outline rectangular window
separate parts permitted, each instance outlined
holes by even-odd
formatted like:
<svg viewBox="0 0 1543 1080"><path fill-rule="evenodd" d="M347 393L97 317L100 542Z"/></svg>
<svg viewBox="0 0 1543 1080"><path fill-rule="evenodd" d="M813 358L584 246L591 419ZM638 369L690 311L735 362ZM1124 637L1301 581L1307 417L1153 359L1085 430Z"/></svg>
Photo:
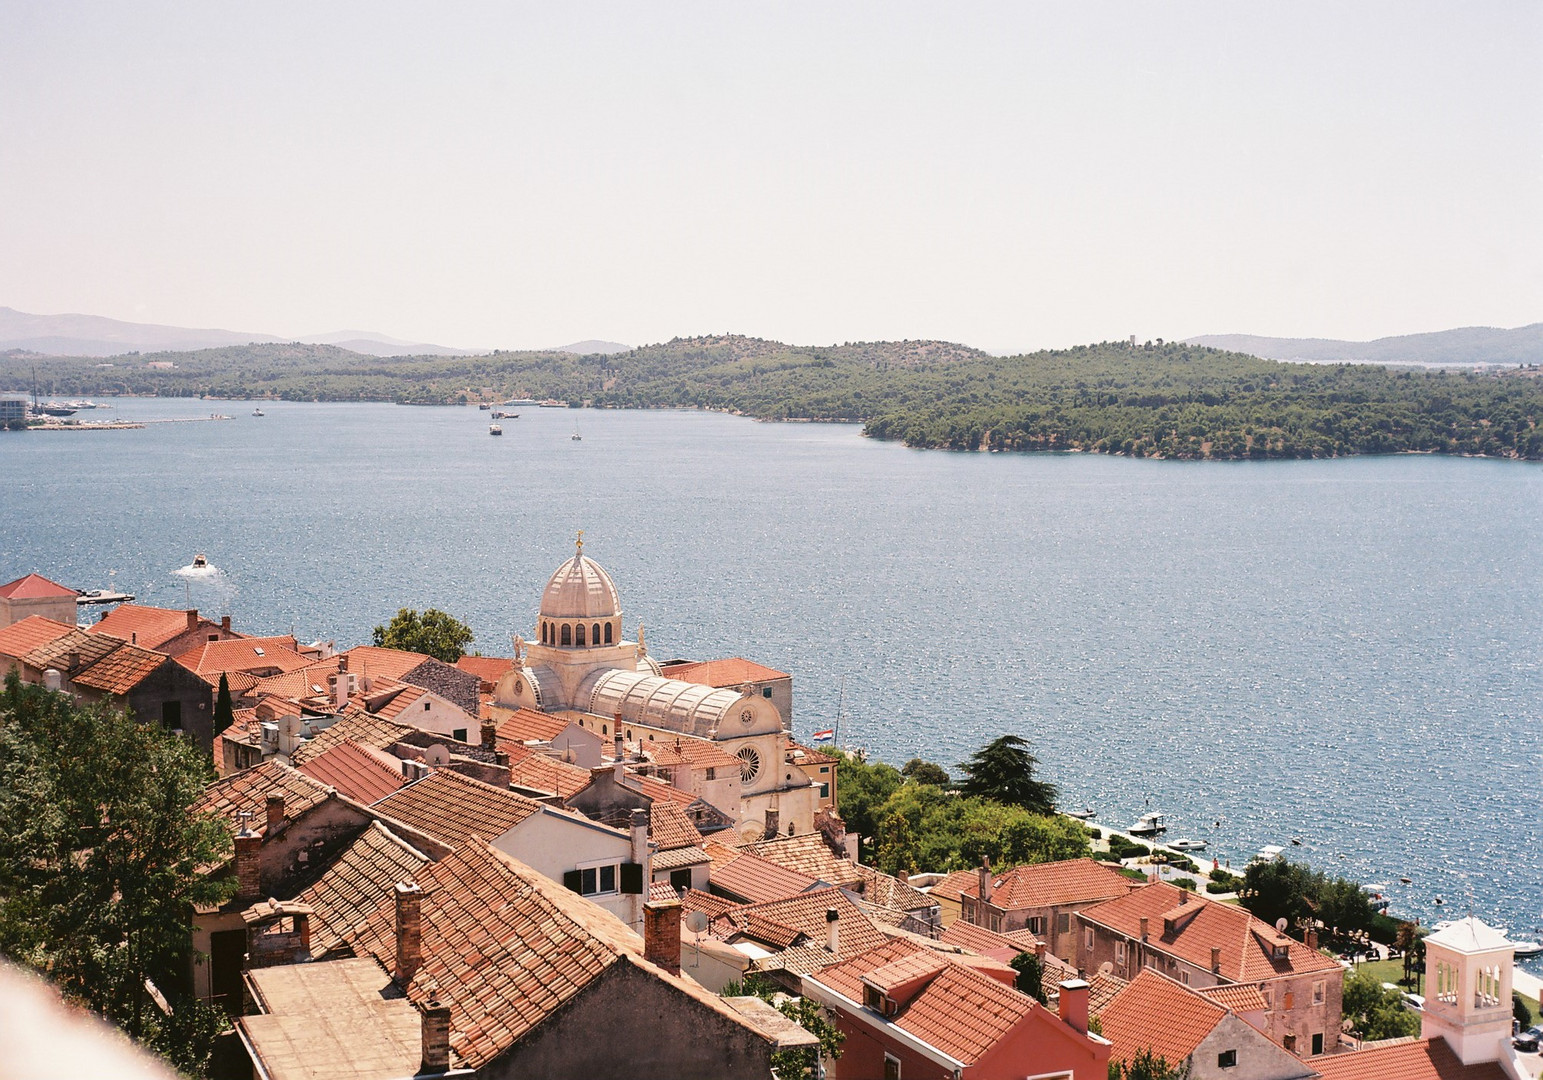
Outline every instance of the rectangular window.
<svg viewBox="0 0 1543 1080"><path fill-rule="evenodd" d="M901 1063L899 1059L886 1053L884 1063L884 1080L901 1080Z"/></svg>
<svg viewBox="0 0 1543 1080"><path fill-rule="evenodd" d="M1312 1001L1314 1005L1320 1005L1324 1004L1326 992L1326 984L1323 980L1313 983Z"/></svg>
<svg viewBox="0 0 1543 1080"><path fill-rule="evenodd" d="M706 781L714 781L716 778L716 767L708 767L706 770Z"/></svg>
<svg viewBox="0 0 1543 1080"><path fill-rule="evenodd" d="M1089 926L1084 933L1084 946L1086 951L1091 952L1094 948L1094 930Z"/></svg>
<svg viewBox="0 0 1543 1080"><path fill-rule="evenodd" d="M1122 966L1126 965L1126 943L1122 941L1116 941L1114 949L1116 964Z"/></svg>
<svg viewBox="0 0 1543 1080"><path fill-rule="evenodd" d="M182 726L181 719L181 701L163 701L161 705L161 718L163 726L166 730L173 731L179 730Z"/></svg>
<svg viewBox="0 0 1543 1080"><path fill-rule="evenodd" d="M1285 1049L1291 1052L1296 1053L1297 1039L1295 1034L1286 1034L1283 1038L1282 1042Z"/></svg>
<svg viewBox="0 0 1543 1080"><path fill-rule="evenodd" d="M762 693L764 698L771 699L773 692L770 686L762 688Z"/></svg>
<svg viewBox="0 0 1543 1080"><path fill-rule="evenodd" d="M828 774L830 770L828 766L822 766L818 768L820 774Z"/></svg>
<svg viewBox="0 0 1543 1080"><path fill-rule="evenodd" d="M1057 933L1061 934L1068 933L1070 926L1070 913L1059 913L1057 916Z"/></svg>
<svg viewBox="0 0 1543 1080"><path fill-rule="evenodd" d="M1044 924L1045 920L1040 916L1030 917L1027 921L1027 929L1033 934L1037 936L1042 936L1044 932Z"/></svg>
<svg viewBox="0 0 1543 1080"><path fill-rule="evenodd" d="M692 884L692 874L690 869L678 869L670 872L669 883L677 892L690 888Z"/></svg>
<svg viewBox="0 0 1543 1080"><path fill-rule="evenodd" d="M1217 1062L1218 1067L1223 1069L1235 1067L1237 1063L1237 1053L1235 1048L1219 1052Z"/></svg>
<svg viewBox="0 0 1543 1080"><path fill-rule="evenodd" d="M423 706L423 711L431 711L431 702L427 701L424 701Z"/></svg>
<svg viewBox="0 0 1543 1080"><path fill-rule="evenodd" d="M467 729L461 728L463 729L454 729L452 733L452 738L457 741L465 743L467 736Z"/></svg>
<svg viewBox="0 0 1543 1080"><path fill-rule="evenodd" d="M614 892L616 888L616 865L606 865L599 867L599 892Z"/></svg>
<svg viewBox="0 0 1543 1080"><path fill-rule="evenodd" d="M1261 994L1264 1001L1266 1010L1273 1010L1274 1006L1274 989L1270 987L1261 987Z"/></svg>
<svg viewBox="0 0 1543 1080"><path fill-rule="evenodd" d="M829 799L829 783L822 783L820 786L819 797L822 799Z"/></svg>
<svg viewBox="0 0 1543 1080"><path fill-rule="evenodd" d="M1324 1049L1324 1037L1322 1033L1314 1033L1311 1037L1312 1055L1316 1056L1322 1054Z"/></svg>
<svg viewBox="0 0 1543 1080"><path fill-rule="evenodd" d="M996 933L1000 933L1002 929L1002 917L1000 913L996 912L992 912L990 916L990 930Z"/></svg>
<svg viewBox="0 0 1543 1080"><path fill-rule="evenodd" d="M864 1005L869 1009L882 1014L883 1010L883 995L877 988L864 983Z"/></svg>
<svg viewBox="0 0 1543 1080"><path fill-rule="evenodd" d="M576 891L585 896L605 895L617 892L618 871L616 862L600 865L581 868L573 873L577 886ZM565 880L569 880L569 875L565 875Z"/></svg>
<svg viewBox="0 0 1543 1080"><path fill-rule="evenodd" d="M1190 984L1190 973L1187 971L1179 971L1179 980L1182 985L1189 986Z"/></svg>

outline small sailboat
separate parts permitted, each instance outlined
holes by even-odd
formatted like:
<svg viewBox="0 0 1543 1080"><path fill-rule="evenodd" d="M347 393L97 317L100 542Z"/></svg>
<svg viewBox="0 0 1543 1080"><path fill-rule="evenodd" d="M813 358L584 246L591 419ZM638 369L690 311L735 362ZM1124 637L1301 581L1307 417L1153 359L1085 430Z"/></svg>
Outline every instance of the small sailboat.
<svg viewBox="0 0 1543 1080"><path fill-rule="evenodd" d="M582 441L582 436L576 422L575 428L570 437L570 441Z"/></svg>
<svg viewBox="0 0 1543 1080"><path fill-rule="evenodd" d="M502 427L496 423L489 426L489 434L492 436L500 436L503 434Z"/></svg>
<svg viewBox="0 0 1543 1080"><path fill-rule="evenodd" d="M262 417L266 415L261 408L258 407L253 410L252 416L257 417Z"/></svg>

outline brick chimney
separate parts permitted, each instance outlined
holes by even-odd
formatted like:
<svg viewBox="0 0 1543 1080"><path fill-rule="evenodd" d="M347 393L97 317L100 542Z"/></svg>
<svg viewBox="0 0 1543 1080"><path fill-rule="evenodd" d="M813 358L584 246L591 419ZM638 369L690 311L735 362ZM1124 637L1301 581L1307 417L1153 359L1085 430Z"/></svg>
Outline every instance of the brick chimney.
<svg viewBox="0 0 1543 1080"><path fill-rule="evenodd" d="M403 882L395 885L396 943L396 960L392 977L405 987L410 984L422 964L421 887L414 882Z"/></svg>
<svg viewBox="0 0 1543 1080"><path fill-rule="evenodd" d="M780 811L774 807L765 811L764 839L772 839L778 837L780 825Z"/></svg>
<svg viewBox="0 0 1543 1080"><path fill-rule="evenodd" d="M1149 938L1149 925L1150 921L1148 917L1142 916L1139 920L1139 934L1141 941L1146 942Z"/></svg>
<svg viewBox="0 0 1543 1080"><path fill-rule="evenodd" d="M615 760L623 761L625 754L623 735L623 715L619 712L614 715L613 721L614 725L613 734L614 743L613 754Z"/></svg>
<svg viewBox="0 0 1543 1080"><path fill-rule="evenodd" d="M423 1005L421 1028L422 1052L420 1073L442 1073L449 1071L449 1043L451 1008L436 999L432 999Z"/></svg>
<svg viewBox="0 0 1543 1080"><path fill-rule="evenodd" d="M246 832L235 836L235 860L238 889L237 893L238 899L258 899L261 895L260 852L263 838Z"/></svg>
<svg viewBox="0 0 1543 1080"><path fill-rule="evenodd" d="M284 826L286 819L286 802L284 793L276 793L267 795L265 804L266 814L266 822L265 831L268 836L274 835Z"/></svg>
<svg viewBox="0 0 1543 1080"><path fill-rule="evenodd" d="M1221 948L1213 946L1210 950L1211 962L1211 971L1214 973L1220 973L1221 969Z"/></svg>
<svg viewBox="0 0 1543 1080"><path fill-rule="evenodd" d="M1315 950L1318 948L1318 933L1316 927L1310 927L1306 930L1305 937L1305 943L1308 948Z"/></svg>
<svg viewBox="0 0 1543 1080"><path fill-rule="evenodd" d="M231 633L231 616L226 615L221 617L221 631L224 633Z"/></svg>
<svg viewBox="0 0 1543 1080"><path fill-rule="evenodd" d="M826 914L828 939L827 944L828 951L834 956L839 955L839 921L840 917L839 912L836 908L828 908Z"/></svg>
<svg viewBox="0 0 1543 1080"><path fill-rule="evenodd" d="M1083 979L1070 979L1059 983L1059 1014L1061 1021L1082 1034L1087 1034L1089 1023L1089 1000L1090 984Z"/></svg>
<svg viewBox="0 0 1543 1080"><path fill-rule="evenodd" d="M494 749L496 742L496 737L497 725L491 721L483 721L480 727L481 747L490 750Z"/></svg>
<svg viewBox="0 0 1543 1080"><path fill-rule="evenodd" d="M81 664L81 654L77 651L70 651L67 656L67 669L72 673L78 670Z"/></svg>
<svg viewBox="0 0 1543 1080"><path fill-rule="evenodd" d="M897 880L903 885L908 885L908 872L903 869L899 869L895 875Z"/></svg>
<svg viewBox="0 0 1543 1080"><path fill-rule="evenodd" d="M186 628L189 630L196 630L199 624L199 614L197 609L188 609L186 612Z"/></svg>
<svg viewBox="0 0 1543 1080"><path fill-rule="evenodd" d="M644 954L646 959L672 974L680 975L681 943L681 903L677 900L647 902L644 906Z"/></svg>
<svg viewBox="0 0 1543 1080"><path fill-rule="evenodd" d="M992 876L990 866L989 857L983 856L981 866L978 871L978 894L981 906L990 903L992 896Z"/></svg>

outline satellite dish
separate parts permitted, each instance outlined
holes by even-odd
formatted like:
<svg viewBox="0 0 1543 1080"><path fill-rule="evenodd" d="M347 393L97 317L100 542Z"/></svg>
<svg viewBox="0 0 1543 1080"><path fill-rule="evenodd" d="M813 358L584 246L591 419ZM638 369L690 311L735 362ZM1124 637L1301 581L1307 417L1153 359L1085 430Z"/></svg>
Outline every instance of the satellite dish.
<svg viewBox="0 0 1543 1080"><path fill-rule="evenodd" d="M709 925L709 917L702 911L692 911L686 916L685 925L693 934L700 934L706 931Z"/></svg>
<svg viewBox="0 0 1543 1080"><path fill-rule="evenodd" d="M433 744L424 755L428 764L435 766L443 766L449 764L450 754L447 748L442 744Z"/></svg>
<svg viewBox="0 0 1543 1080"><path fill-rule="evenodd" d="M1112 962L1106 961L1101 964L1098 970L1099 975L1108 976L1112 974L1113 967Z"/></svg>
<svg viewBox="0 0 1543 1080"><path fill-rule="evenodd" d="M1288 925L1287 919L1283 917L1276 919L1275 927L1279 931L1284 933Z"/></svg>

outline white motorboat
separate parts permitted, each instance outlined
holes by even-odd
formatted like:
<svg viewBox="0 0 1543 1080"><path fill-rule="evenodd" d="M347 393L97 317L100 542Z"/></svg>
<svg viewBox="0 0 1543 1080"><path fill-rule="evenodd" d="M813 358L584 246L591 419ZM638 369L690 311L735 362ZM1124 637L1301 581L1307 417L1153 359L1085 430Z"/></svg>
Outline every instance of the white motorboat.
<svg viewBox="0 0 1543 1080"><path fill-rule="evenodd" d="M257 417L262 417L266 415L260 407L259 407L253 410L252 416Z"/></svg>
<svg viewBox="0 0 1543 1080"><path fill-rule="evenodd" d="M1530 958L1543 954L1543 941L1532 940L1534 941L1513 942L1513 953L1516 958Z"/></svg>
<svg viewBox="0 0 1543 1080"><path fill-rule="evenodd" d="M1277 845L1264 845L1254 857L1252 861L1257 862L1270 862L1279 860L1283 858L1285 849L1281 846Z"/></svg>
<svg viewBox="0 0 1543 1080"><path fill-rule="evenodd" d="M1188 838L1180 838L1166 845L1174 850L1183 851L1197 851L1204 850L1207 846L1207 841Z"/></svg>
<svg viewBox="0 0 1543 1080"><path fill-rule="evenodd" d="M1095 815L1095 810L1090 806L1085 806L1079 810L1064 810L1063 813L1067 816L1081 820L1091 820Z"/></svg>
<svg viewBox="0 0 1543 1080"><path fill-rule="evenodd" d="M489 434L493 436L501 436L503 433L501 426L497 424L493 424L489 426Z"/></svg>
<svg viewBox="0 0 1543 1080"><path fill-rule="evenodd" d="M1167 831L1166 816L1160 812L1150 812L1145 814L1134 824L1127 829L1130 834L1138 836L1157 836Z"/></svg>

